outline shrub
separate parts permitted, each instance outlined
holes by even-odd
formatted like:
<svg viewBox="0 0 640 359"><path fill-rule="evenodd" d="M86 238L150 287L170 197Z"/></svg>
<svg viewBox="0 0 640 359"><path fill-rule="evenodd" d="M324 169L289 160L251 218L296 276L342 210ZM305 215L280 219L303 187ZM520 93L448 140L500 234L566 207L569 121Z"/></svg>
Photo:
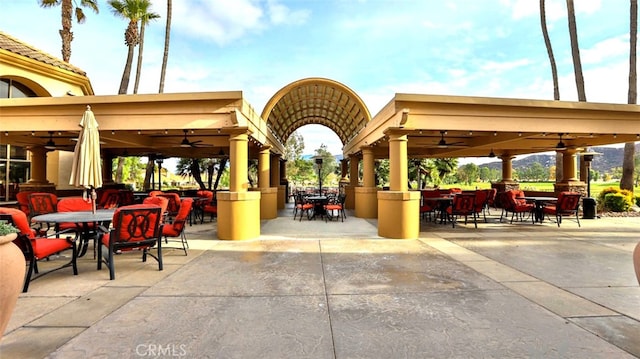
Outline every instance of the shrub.
<svg viewBox="0 0 640 359"><path fill-rule="evenodd" d="M604 189L599 193L598 198L598 209L601 211L624 212L629 210L633 206L634 202L634 197L632 192L628 190L621 190L618 188L613 187L609 187ZM607 197L614 195L609 200Z"/></svg>
<svg viewBox="0 0 640 359"><path fill-rule="evenodd" d="M631 198L622 193L610 193L604 196L604 208L614 212L624 212L629 210L633 204L633 202Z"/></svg>

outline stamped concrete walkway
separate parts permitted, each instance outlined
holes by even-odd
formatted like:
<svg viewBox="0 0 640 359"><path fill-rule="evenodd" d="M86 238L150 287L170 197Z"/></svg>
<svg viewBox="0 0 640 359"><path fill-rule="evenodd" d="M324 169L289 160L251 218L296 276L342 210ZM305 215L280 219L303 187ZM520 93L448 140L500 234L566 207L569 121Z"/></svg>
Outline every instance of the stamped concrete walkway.
<svg viewBox="0 0 640 359"><path fill-rule="evenodd" d="M293 221L289 211L283 211L278 219L263 222L261 239L233 242L215 240L215 223L188 227L190 249L188 257L178 250L165 251L165 270L160 272L153 260L142 264L138 255L122 254L116 260L116 280L109 282L107 270L97 271L91 255L82 258L78 277L63 269L33 281L28 293L22 294L0 347L0 358L133 358L166 357L205 358L640 358L640 289L633 273L630 254L640 238L640 218L608 218L582 221L582 228L567 220L559 229L555 224L499 223L494 216L474 230L473 224L456 226L423 223L419 240L394 240L377 237L376 222L348 216L346 222Z"/></svg>

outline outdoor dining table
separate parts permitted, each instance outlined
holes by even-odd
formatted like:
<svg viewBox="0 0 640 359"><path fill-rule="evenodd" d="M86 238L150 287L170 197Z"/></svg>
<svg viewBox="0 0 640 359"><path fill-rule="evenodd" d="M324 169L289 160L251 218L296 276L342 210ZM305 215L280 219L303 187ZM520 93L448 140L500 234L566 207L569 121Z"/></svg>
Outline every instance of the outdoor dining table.
<svg viewBox="0 0 640 359"><path fill-rule="evenodd" d="M92 211L82 211L54 212L35 216L31 218L31 221L35 223L75 223L77 227L81 230L81 242L78 247L79 251L78 256L81 257L85 255L88 247L88 243L91 237L90 224L93 223L96 230L99 228L99 224L107 224L111 222L115 211L115 209L97 209L94 214Z"/></svg>
<svg viewBox="0 0 640 359"><path fill-rule="evenodd" d="M525 196L524 199L528 201L533 202L535 206L533 216L534 214L534 223L537 222L542 223L544 219L544 213L543 209L547 202L556 202L558 198L547 196Z"/></svg>
<svg viewBox="0 0 640 359"><path fill-rule="evenodd" d="M309 196L304 198L308 201L313 202L314 206L314 210L313 215L310 219L315 219L316 215L320 215L322 216L326 215L326 211L324 207L327 203L328 197L326 196Z"/></svg>
<svg viewBox="0 0 640 359"><path fill-rule="evenodd" d="M433 201L437 202L440 213L440 224L445 224L447 221L447 208L451 206L452 205L454 196L450 195L444 195L446 196L435 197L431 197L424 199L426 200Z"/></svg>

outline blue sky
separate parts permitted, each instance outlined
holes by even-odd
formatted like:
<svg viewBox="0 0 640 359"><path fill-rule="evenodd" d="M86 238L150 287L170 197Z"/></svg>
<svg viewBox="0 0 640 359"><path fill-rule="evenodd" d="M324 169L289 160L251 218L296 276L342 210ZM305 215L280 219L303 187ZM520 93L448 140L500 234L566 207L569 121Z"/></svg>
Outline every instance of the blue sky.
<svg viewBox="0 0 640 359"><path fill-rule="evenodd" d="M538 0L199 0L174 0L170 54L164 92L222 91L239 90L259 114L270 97L287 84L306 77L325 77L341 82L359 94L374 115L397 93L418 93L544 99L553 99L553 90L549 63L541 32ZM588 102L626 103L628 84L629 0L575 0L580 47ZM128 48L124 45L125 20L114 17L105 0L99 0L100 14L86 10L87 20L84 24L74 23L71 62L86 71L97 95L117 94ZM0 30L60 58L60 8L41 9L37 0L0 0ZM560 78L561 100L577 100L564 0L547 0L547 20ZM162 17L147 28L141 82L139 93L157 93L164 40L166 0L154 0L152 9ZM324 142L334 154L341 153L342 145L332 131L318 125L302 127L307 152L311 153Z"/></svg>

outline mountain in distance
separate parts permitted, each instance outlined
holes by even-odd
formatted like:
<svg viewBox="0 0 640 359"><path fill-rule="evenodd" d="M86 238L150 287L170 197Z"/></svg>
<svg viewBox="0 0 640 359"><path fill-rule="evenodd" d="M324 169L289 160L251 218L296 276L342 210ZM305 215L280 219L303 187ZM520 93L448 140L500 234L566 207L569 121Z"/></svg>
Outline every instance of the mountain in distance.
<svg viewBox="0 0 640 359"><path fill-rule="evenodd" d="M622 147L617 148L609 147L591 147L591 152L599 153L602 155L595 155L590 167L595 171L602 173L611 172L612 169L618 167L622 167L624 152L624 148ZM540 163L543 167L548 168L556 164L556 155L555 154L535 154L516 160L514 160L512 164L514 169L519 169L531 166L532 164L536 162ZM493 162L480 165L478 167L488 167L492 169L501 169L502 162L500 161ZM636 144L636 154L640 153L640 144Z"/></svg>

